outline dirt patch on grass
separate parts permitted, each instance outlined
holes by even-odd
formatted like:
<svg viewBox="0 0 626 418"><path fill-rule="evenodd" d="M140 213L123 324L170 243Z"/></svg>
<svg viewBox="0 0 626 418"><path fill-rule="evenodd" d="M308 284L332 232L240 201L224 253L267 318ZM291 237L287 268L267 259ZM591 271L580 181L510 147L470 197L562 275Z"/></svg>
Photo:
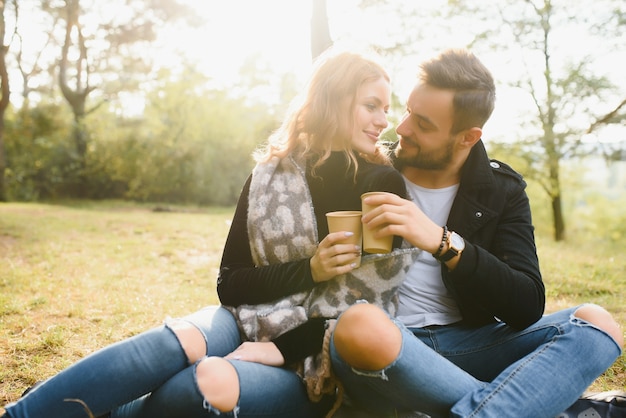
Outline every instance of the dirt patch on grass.
<svg viewBox="0 0 626 418"><path fill-rule="evenodd" d="M0 235L0 249L12 247L16 242L17 241L17 237L11 235L1 234Z"/></svg>

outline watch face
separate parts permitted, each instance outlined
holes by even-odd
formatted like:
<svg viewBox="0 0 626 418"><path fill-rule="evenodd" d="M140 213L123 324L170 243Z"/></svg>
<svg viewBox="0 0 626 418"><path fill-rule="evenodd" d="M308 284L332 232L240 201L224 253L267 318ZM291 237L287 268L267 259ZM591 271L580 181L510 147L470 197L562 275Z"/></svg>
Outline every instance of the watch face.
<svg viewBox="0 0 626 418"><path fill-rule="evenodd" d="M459 235L453 232L450 237L451 241L451 246L459 251L463 250L465 247L465 242L463 238Z"/></svg>

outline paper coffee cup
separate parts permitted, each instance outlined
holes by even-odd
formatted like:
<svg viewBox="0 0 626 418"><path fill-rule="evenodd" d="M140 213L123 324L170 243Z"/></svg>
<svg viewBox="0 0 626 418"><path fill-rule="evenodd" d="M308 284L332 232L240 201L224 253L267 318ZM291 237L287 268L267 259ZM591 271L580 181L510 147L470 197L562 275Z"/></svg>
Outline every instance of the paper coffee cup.
<svg viewBox="0 0 626 418"><path fill-rule="evenodd" d="M362 242L362 225L361 221L362 213L361 211L335 211L326 213L328 225L329 233L343 231L352 232L353 235L345 238L343 242L356 245L361 246ZM358 258L355 262L357 266L360 266L361 259L360 254Z"/></svg>
<svg viewBox="0 0 626 418"><path fill-rule="evenodd" d="M391 252L393 241L393 235L390 235L379 238L374 237L375 233L382 228L371 229L364 225L363 228L363 251L370 253L377 253L381 254ZM383 192L369 192L361 195L362 202L366 197L379 194L390 195L393 193ZM372 206L362 203L362 213L365 214L377 206Z"/></svg>

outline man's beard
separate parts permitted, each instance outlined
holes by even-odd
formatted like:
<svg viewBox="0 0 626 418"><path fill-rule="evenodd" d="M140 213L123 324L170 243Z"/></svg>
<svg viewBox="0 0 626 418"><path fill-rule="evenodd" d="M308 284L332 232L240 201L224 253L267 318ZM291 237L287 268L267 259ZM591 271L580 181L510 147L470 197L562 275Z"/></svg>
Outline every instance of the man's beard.
<svg viewBox="0 0 626 418"><path fill-rule="evenodd" d="M401 148L396 148L396 155L398 163L405 167L411 167L426 170L442 170L448 167L451 162L453 157L454 141L452 137L449 137L444 148L426 153L422 152L421 147L413 142L407 140L407 142L411 142L412 146L417 148L416 153L412 155L407 155L407 152Z"/></svg>

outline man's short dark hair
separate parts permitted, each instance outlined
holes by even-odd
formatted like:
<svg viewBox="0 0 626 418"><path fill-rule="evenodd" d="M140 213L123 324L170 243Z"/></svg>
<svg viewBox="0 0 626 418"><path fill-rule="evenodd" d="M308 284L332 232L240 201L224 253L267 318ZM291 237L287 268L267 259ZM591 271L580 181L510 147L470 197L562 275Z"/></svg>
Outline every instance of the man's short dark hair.
<svg viewBox="0 0 626 418"><path fill-rule="evenodd" d="M462 49L450 49L421 65L420 80L424 83L436 88L454 91L453 105L454 109L454 120L451 130L452 134L474 127L482 128L491 115L495 104L495 86L493 78L489 70L483 65L481 61L470 52Z"/></svg>

